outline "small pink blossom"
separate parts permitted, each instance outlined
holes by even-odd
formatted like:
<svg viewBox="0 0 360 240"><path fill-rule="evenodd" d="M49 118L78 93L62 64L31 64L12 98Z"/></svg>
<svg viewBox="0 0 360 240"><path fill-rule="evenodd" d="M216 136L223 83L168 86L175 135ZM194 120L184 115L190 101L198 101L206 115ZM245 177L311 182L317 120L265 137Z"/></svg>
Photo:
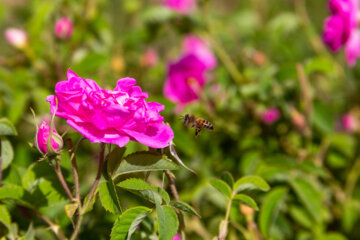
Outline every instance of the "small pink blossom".
<svg viewBox="0 0 360 240"><path fill-rule="evenodd" d="M276 108L268 108L262 115L262 120L265 124L270 125L277 121L280 117L280 111Z"/></svg>
<svg viewBox="0 0 360 240"><path fill-rule="evenodd" d="M348 113L346 114L342 117L342 125L344 130L348 132L352 132L356 130L356 120L352 114Z"/></svg>
<svg viewBox="0 0 360 240"><path fill-rule="evenodd" d="M54 32L56 36L57 37L61 39L68 39L72 36L73 30L73 25L70 19L65 17L58 19L57 21L54 28Z"/></svg>
<svg viewBox="0 0 360 240"><path fill-rule="evenodd" d="M84 79L78 76L69 69L67 73L67 80L56 83L55 94L48 96L46 100L50 103L51 113L54 113L56 108L56 116L66 119L68 124L75 129L92 142L99 142L116 144L122 147L127 144L130 140L139 142L153 148L165 148L174 136L172 129L167 125L162 123L164 119L158 112L164 110L164 106L156 102L145 102L149 95L143 92L139 86L134 86L137 80L130 78L124 78L117 81L117 85L114 90L105 90L100 88L96 82L90 79Z"/></svg>
<svg viewBox="0 0 360 240"><path fill-rule="evenodd" d="M143 66L146 67L151 67L155 66L158 62L158 55L154 48L148 48L142 56L140 61Z"/></svg>
<svg viewBox="0 0 360 240"><path fill-rule="evenodd" d="M164 5L181 14L188 14L193 12L196 8L196 0L165 0Z"/></svg>
<svg viewBox="0 0 360 240"><path fill-rule="evenodd" d="M5 37L8 42L15 47L20 49L24 48L27 44L28 43L27 36L26 32L20 29L14 28L9 28L5 30Z"/></svg>
<svg viewBox="0 0 360 240"><path fill-rule="evenodd" d="M332 15L325 20L324 26L324 30L323 39L325 43L332 51L337 52L343 45L345 48L345 53L348 65L350 66L354 66L357 58L360 56L360 39L359 34L357 30L358 25L359 7L359 0L329 0L329 8L332 14Z"/></svg>
<svg viewBox="0 0 360 240"><path fill-rule="evenodd" d="M47 122L46 121L42 121L42 122L38 128L35 137L35 146L41 153L46 154L44 153L56 152L61 149L62 149L63 145L63 141L61 137L54 128L52 131L53 131L51 139L51 148L53 149L48 149L47 143L50 133L50 128Z"/></svg>
<svg viewBox="0 0 360 240"><path fill-rule="evenodd" d="M206 67L202 61L198 57L194 55L186 55L177 62L169 65L168 70L167 78L164 87L164 95L170 100L183 106L188 103L195 101L199 99L199 95L202 90L204 86L206 81L205 76Z"/></svg>
<svg viewBox="0 0 360 240"><path fill-rule="evenodd" d="M177 233L173 238L173 240L182 240L181 235L182 234Z"/></svg>
<svg viewBox="0 0 360 240"><path fill-rule="evenodd" d="M209 45L202 39L198 37L191 35L187 35L189 36L186 36L183 42L183 46L182 46L184 54L193 54L197 56L205 65L208 69L213 69L217 64L216 58L209 48Z"/></svg>

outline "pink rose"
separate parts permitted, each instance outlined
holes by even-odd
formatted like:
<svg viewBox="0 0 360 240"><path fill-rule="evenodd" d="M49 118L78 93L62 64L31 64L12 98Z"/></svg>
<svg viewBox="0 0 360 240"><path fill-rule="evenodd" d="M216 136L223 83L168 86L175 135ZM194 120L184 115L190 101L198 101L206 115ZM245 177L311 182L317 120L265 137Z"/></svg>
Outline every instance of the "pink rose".
<svg viewBox="0 0 360 240"><path fill-rule="evenodd" d="M276 108L268 108L262 115L262 120L265 124L270 125L277 121L280 117L280 111Z"/></svg>
<svg viewBox="0 0 360 240"><path fill-rule="evenodd" d="M68 39L72 36L73 30L73 25L70 19L65 17L63 17L57 21L55 25L54 32L56 36L57 37L61 39Z"/></svg>
<svg viewBox="0 0 360 240"><path fill-rule="evenodd" d="M357 29L358 25L359 5L359 0L329 0L329 8L332 14L332 15L325 20L324 26L324 30L323 39L325 43L332 51L337 52L343 45L345 48L345 53L347 62L349 66L355 66L356 60L360 55L360 42L359 33Z"/></svg>
<svg viewBox="0 0 360 240"><path fill-rule="evenodd" d="M151 67L155 66L158 62L158 55L156 51L152 48L148 48L144 53L142 56L140 60L141 64L145 67Z"/></svg>
<svg viewBox="0 0 360 240"><path fill-rule="evenodd" d="M208 44L202 39L198 37L192 35L189 35L184 39L183 44L183 52L186 54L193 54L197 56L205 65L208 69L213 69L217 64L216 58L209 48Z"/></svg>
<svg viewBox="0 0 360 240"><path fill-rule="evenodd" d="M344 130L348 132L354 132L356 129L356 120L352 114L348 113L346 114L342 117L342 125Z"/></svg>
<svg viewBox="0 0 360 240"><path fill-rule="evenodd" d="M5 37L8 42L15 47L20 49L25 47L26 46L28 41L26 32L20 29L14 28L9 28L5 30Z"/></svg>
<svg viewBox="0 0 360 240"><path fill-rule="evenodd" d="M181 14L188 14L192 12L196 9L196 0L165 0L164 5Z"/></svg>
<svg viewBox="0 0 360 240"><path fill-rule="evenodd" d="M164 87L164 95L169 99L174 102L178 103L182 106L186 104L199 99L199 94L206 82L205 77L206 66L204 64L197 56L193 55L186 55L177 62L169 65L168 70L167 78Z"/></svg>
<svg viewBox="0 0 360 240"><path fill-rule="evenodd" d="M47 153L56 152L61 149L62 149L63 145L63 141L61 137L54 128L52 131L53 131L51 139L51 148L53 149L48 149L47 143L50 133L50 128L47 122L46 121L42 121L42 122L38 128L35 137L35 146L38 150L39 151L44 154Z"/></svg>
<svg viewBox="0 0 360 240"><path fill-rule="evenodd" d="M174 135L172 129L168 126L162 123L164 119L158 112L164 110L164 106L155 102L145 102L149 94L142 92L141 87L135 86L137 80L130 78L125 78L118 80L117 85L114 90L105 90L100 88L94 80L81 78L69 69L67 73L67 80L56 83L55 94L47 97L47 101L50 102L51 109L51 113L55 112L57 102L57 108L56 115L67 120L67 123L87 138L92 142L100 142L116 144L122 147L127 144L130 140L139 142L153 148L162 148L168 146Z"/></svg>

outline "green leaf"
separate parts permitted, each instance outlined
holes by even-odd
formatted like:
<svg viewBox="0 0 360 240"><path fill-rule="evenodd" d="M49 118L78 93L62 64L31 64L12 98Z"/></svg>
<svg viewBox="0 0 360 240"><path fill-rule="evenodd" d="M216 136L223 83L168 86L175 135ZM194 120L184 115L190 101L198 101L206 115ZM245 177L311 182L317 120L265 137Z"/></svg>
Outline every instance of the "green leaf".
<svg viewBox="0 0 360 240"><path fill-rule="evenodd" d="M211 179L210 182L210 184L223 194L230 199L231 199L232 192L231 188L227 185L227 183L221 180L217 179Z"/></svg>
<svg viewBox="0 0 360 240"><path fill-rule="evenodd" d="M275 221L280 207L283 201L283 200L287 193L287 189L283 188L275 188L265 196L262 206L260 210L259 221L260 229L264 237L267 238L268 236L269 231L270 227L274 224Z"/></svg>
<svg viewBox="0 0 360 240"><path fill-rule="evenodd" d="M132 224L134 221L139 222L146 216L146 213L150 211L150 209L145 207L140 206L142 207L136 207L126 210L115 222L111 232L111 240L126 240L127 238L128 232L131 230L133 233L133 229L131 229L131 227L133 228ZM137 224L135 227L136 228Z"/></svg>
<svg viewBox="0 0 360 240"><path fill-rule="evenodd" d="M102 182L99 186L99 195L102 205L105 209L106 210L114 214L118 214L121 213L121 209L120 202L117 195L115 187L113 182L111 182L105 181L107 182Z"/></svg>
<svg viewBox="0 0 360 240"><path fill-rule="evenodd" d="M314 105L312 117L312 122L321 132L325 134L329 134L333 132L333 128L335 124L334 110L330 105L326 105L322 102L315 102Z"/></svg>
<svg viewBox="0 0 360 240"><path fill-rule="evenodd" d="M163 6L155 6L157 7L152 7L147 9L144 13L142 17L144 22L149 22L153 23L158 22L163 22L173 17L174 15L173 11Z"/></svg>
<svg viewBox="0 0 360 240"><path fill-rule="evenodd" d="M168 170L177 170L181 168L173 162L164 155L158 153L152 152L136 152L136 153L129 155L122 160L118 168L114 174L114 178L120 175L137 172L157 171Z"/></svg>
<svg viewBox="0 0 360 240"><path fill-rule="evenodd" d="M126 146L121 148L117 146L112 150L110 154L108 154L106 159L107 165L107 170L110 176L111 176L118 167L126 150Z"/></svg>
<svg viewBox="0 0 360 240"><path fill-rule="evenodd" d="M12 184L8 184L6 185L2 185L4 186L0 187L0 199L5 199L7 198L11 199L20 200L22 197L24 193L24 189L20 186Z"/></svg>
<svg viewBox="0 0 360 240"><path fill-rule="evenodd" d="M232 175L230 174L232 173L225 171L227 172L224 172L221 176L221 180L222 180L227 183L230 187L232 189L234 184L234 180Z"/></svg>
<svg viewBox="0 0 360 240"><path fill-rule="evenodd" d="M9 140L5 138L2 138L0 142L1 146L1 150L2 164L2 170L6 169L10 164L13 161L14 157L14 153L13 148Z"/></svg>
<svg viewBox="0 0 360 240"><path fill-rule="evenodd" d="M12 123L7 119L5 118L1 118L0 121L0 136L9 135L17 135L17 133L16 129Z"/></svg>
<svg viewBox="0 0 360 240"><path fill-rule="evenodd" d="M319 240L347 240L347 238L340 233L327 233L317 238Z"/></svg>
<svg viewBox="0 0 360 240"><path fill-rule="evenodd" d="M168 206L161 206L157 203L157 210L159 229L159 240L170 240L174 237L177 232L178 227L179 223L176 213L173 208L172 208Z"/></svg>
<svg viewBox="0 0 360 240"><path fill-rule="evenodd" d="M252 208L257 211L259 210L257 203L250 197L244 194L236 194L233 198L234 200L238 200L242 203Z"/></svg>
<svg viewBox="0 0 360 240"><path fill-rule="evenodd" d="M296 194L299 199L306 208L310 214L316 222L320 222L322 218L322 197L320 192L316 190L312 184L308 180L301 178L295 178L297 179L293 179L290 183Z"/></svg>
<svg viewBox="0 0 360 240"><path fill-rule="evenodd" d="M100 187L96 188L94 195L90 203L90 205L89 203L86 209L82 209L82 214L84 214L91 211L92 210L96 200L96 195L98 194L99 188ZM86 203L88 201L89 195L86 195L86 196L83 202Z"/></svg>
<svg viewBox="0 0 360 240"><path fill-rule="evenodd" d="M0 222L3 223L10 231L11 222L11 218L9 213L5 205L0 205Z"/></svg>
<svg viewBox="0 0 360 240"><path fill-rule="evenodd" d="M35 238L35 232L33 227L33 223L31 222L25 235L24 236L19 238L18 240L34 240Z"/></svg>
<svg viewBox="0 0 360 240"><path fill-rule="evenodd" d="M199 217L201 216L195 211L196 210L191 207L193 206L191 206L185 202L181 201L173 201L169 203L171 204L170 205L180 210Z"/></svg>
<svg viewBox="0 0 360 240"><path fill-rule="evenodd" d="M234 188L236 192L242 191L245 189L252 188L259 189L263 191L267 191L271 188L270 187L265 180L258 176L245 176L236 181L234 185Z"/></svg>
<svg viewBox="0 0 360 240"><path fill-rule="evenodd" d="M167 205L170 201L170 197L164 189L154 186L149 185L148 183L141 179L135 178L130 178L117 184L120 187L128 190L140 196L153 203L161 203L163 199Z"/></svg>
<svg viewBox="0 0 360 240"><path fill-rule="evenodd" d="M313 222L311 218L306 211L306 210L300 207L296 206L292 206L289 212L293 219L300 224L306 228L310 229L311 230L315 223Z"/></svg>

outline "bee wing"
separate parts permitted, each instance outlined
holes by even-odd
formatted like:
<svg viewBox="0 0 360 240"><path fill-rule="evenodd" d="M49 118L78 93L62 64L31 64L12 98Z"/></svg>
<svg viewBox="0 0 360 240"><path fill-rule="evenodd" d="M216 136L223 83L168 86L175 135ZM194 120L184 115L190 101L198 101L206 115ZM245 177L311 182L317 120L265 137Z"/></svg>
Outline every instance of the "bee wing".
<svg viewBox="0 0 360 240"><path fill-rule="evenodd" d="M201 132L201 128L196 128L195 133L195 137L199 136Z"/></svg>

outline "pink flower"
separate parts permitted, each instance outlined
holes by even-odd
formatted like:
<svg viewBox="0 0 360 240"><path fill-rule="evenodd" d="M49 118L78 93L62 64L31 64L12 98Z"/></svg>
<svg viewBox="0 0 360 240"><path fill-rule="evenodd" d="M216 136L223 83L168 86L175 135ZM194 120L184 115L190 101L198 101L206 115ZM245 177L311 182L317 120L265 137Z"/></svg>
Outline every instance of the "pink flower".
<svg viewBox="0 0 360 240"><path fill-rule="evenodd" d="M189 35L184 39L183 44L183 52L186 54L193 54L197 56L205 65L208 69L213 69L218 64L214 55L210 50L208 44L200 38L192 35Z"/></svg>
<svg viewBox="0 0 360 240"><path fill-rule="evenodd" d="M28 40L27 41L27 36L26 32L20 29L14 28L9 28L5 30L5 37L8 42L15 47L20 49L24 48L27 44Z"/></svg>
<svg viewBox="0 0 360 240"><path fill-rule="evenodd" d="M70 19L65 17L63 17L57 21L54 28L54 32L56 36L57 37L61 39L68 39L72 36L73 30L73 25Z"/></svg>
<svg viewBox="0 0 360 240"><path fill-rule="evenodd" d="M140 61L143 66L146 67L151 67L155 66L158 62L158 56L156 51L152 48L148 48L142 56Z"/></svg>
<svg viewBox="0 0 360 240"><path fill-rule="evenodd" d="M42 122L38 128L35 137L35 146L38 150L39 151L44 154L47 153L52 153L56 152L61 149L62 149L63 145L63 141L61 137L54 128L52 131L53 131L51 139L51 148L49 149L47 145L47 143L50 133L50 128L47 122L46 121L42 121Z"/></svg>
<svg viewBox="0 0 360 240"><path fill-rule="evenodd" d="M270 125L277 121L280 117L280 111L276 108L268 108L262 115L262 120L265 124Z"/></svg>
<svg viewBox="0 0 360 240"><path fill-rule="evenodd" d="M359 34L357 30L358 23L359 7L359 0L329 0L329 8L332 14L332 15L325 20L324 26L324 30L323 39L330 49L335 52L339 50L343 46L345 46L345 53L348 65L351 66L355 66L356 58L360 56L360 41Z"/></svg>
<svg viewBox="0 0 360 240"><path fill-rule="evenodd" d="M164 95L169 99L174 102L178 103L182 106L190 102L198 100L200 92L205 84L205 73L206 67L202 61L198 57L194 55L186 55L177 62L169 65L168 70L167 78L164 87Z"/></svg>
<svg viewBox="0 0 360 240"><path fill-rule="evenodd" d="M349 113L345 114L342 118L342 125L344 130L348 132L352 132L356 130L356 120L353 116L352 114Z"/></svg>
<svg viewBox="0 0 360 240"><path fill-rule="evenodd" d="M181 236L178 232L173 238L173 240L182 240Z"/></svg>
<svg viewBox="0 0 360 240"><path fill-rule="evenodd" d="M165 0L164 4L168 7L177 12L181 14L188 14L192 12L196 9L196 1L194 0Z"/></svg>
<svg viewBox="0 0 360 240"><path fill-rule="evenodd" d="M69 69L67 73L67 80L56 83L55 94L48 96L47 100L50 104L52 114L57 107L56 116L66 119L67 123L87 138L92 142L100 142L116 144L121 147L127 144L130 140L139 142L153 148L162 148L168 146L174 135L172 129L168 126L162 123L164 119L158 112L164 110L164 106L155 102L145 102L149 94L142 92L141 87L135 86L137 80L130 78L125 78L118 80L117 85L114 90L105 90L100 88L94 80L81 78Z"/></svg>

